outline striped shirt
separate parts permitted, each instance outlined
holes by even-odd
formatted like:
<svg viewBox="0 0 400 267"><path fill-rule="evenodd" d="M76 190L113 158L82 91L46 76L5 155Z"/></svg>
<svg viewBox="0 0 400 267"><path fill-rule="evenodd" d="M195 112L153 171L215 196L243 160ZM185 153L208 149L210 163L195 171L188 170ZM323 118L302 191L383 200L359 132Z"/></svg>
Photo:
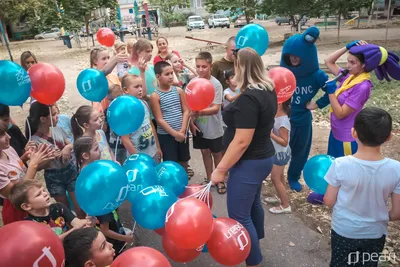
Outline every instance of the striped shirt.
<svg viewBox="0 0 400 267"><path fill-rule="evenodd" d="M163 92L157 89L156 92L159 96L160 100L160 107L163 119L167 122L170 127L177 131L178 131L182 128L183 113L180 99L180 95L176 87L172 86L168 92ZM157 126L157 133L166 135L168 132L164 130L161 126Z"/></svg>

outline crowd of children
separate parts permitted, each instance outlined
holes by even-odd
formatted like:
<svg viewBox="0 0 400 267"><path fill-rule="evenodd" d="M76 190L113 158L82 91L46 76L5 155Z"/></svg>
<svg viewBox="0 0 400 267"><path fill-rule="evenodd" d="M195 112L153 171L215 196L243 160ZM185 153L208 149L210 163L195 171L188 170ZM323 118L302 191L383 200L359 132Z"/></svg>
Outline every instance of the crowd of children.
<svg viewBox="0 0 400 267"><path fill-rule="evenodd" d="M235 80L234 59L236 50L233 36L228 40L226 54L222 59L213 63L213 56L208 52L200 52L195 59L195 69L186 63L177 51L169 50L167 38L161 37L157 40L158 54L154 59L155 86L147 82L146 73L149 69L154 46L146 39L140 39L135 43L116 43L115 54L111 59L108 50L102 47L93 49L90 54L90 66L103 71L107 76L109 87L108 96L100 103L81 106L60 125L58 121L59 111L56 104L49 106L33 100L30 107L25 136L11 120L9 107L0 103L0 195L3 200L2 216L5 224L24 219L49 225L62 238L66 257L66 266L108 266L123 250L125 243L132 243L136 237L131 233L126 233L118 217L117 211L95 218L87 216L80 208L75 196L75 182L79 172L89 164L100 159L118 161L121 165L131 154L146 153L158 163L162 161L175 161L182 165L191 177L189 128L192 136L193 148L201 151L206 175L204 182L209 183L213 171L224 155L223 135L226 127L222 118L222 110L239 98L241 93ZM381 145L390 139L392 127L391 116L380 108L363 109L356 117L352 134L358 144L358 152L353 156L337 158L325 178L329 185L324 201L326 205L334 207L332 222L332 266L347 266L344 261L357 245L362 251L381 252L387 235L387 221L400 219L400 163L383 157L380 150ZM276 152L271 177L279 198L265 198L268 203L279 205L268 210L273 214L292 213L286 190L284 169L291 159L291 99L278 105L271 137ZM105 116L108 106L114 99L124 94L139 98L145 110L144 122L137 131L129 135L118 137L107 124ZM210 81L215 91L215 98L208 108L195 112L190 110L186 102L184 91L187 84L200 77ZM21 64L26 70L38 62L33 53L27 51L21 55ZM35 173L43 169L46 187L35 181ZM223 194L227 191L225 182L216 184L218 193ZM386 200L392 195L392 210L388 213ZM69 203L67 196L71 199L73 206ZM57 202L52 204L50 197ZM351 171L352 177L346 176ZM116 73L111 71L116 67Z"/></svg>

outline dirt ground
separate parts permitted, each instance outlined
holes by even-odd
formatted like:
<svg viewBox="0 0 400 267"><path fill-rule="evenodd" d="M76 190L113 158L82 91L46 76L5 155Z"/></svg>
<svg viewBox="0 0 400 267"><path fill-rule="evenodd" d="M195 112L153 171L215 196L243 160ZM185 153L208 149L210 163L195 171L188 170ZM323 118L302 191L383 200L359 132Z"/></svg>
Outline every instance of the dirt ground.
<svg viewBox="0 0 400 267"><path fill-rule="evenodd" d="M27 41L15 43L11 43L11 49L15 61L19 63L19 55L24 51L29 50L36 54L39 61L53 64L62 70L66 80L66 92L59 102L60 112L70 114L80 106L88 102L81 97L76 88L76 79L81 70L89 67L89 53L84 43L83 48L78 48L77 44L73 41L73 49L67 49L60 40L46 40L44 41ZM161 35L168 38L170 48L178 51L188 63L194 64L194 57L201 50L206 50L211 52L216 60L224 55L224 50L222 46L207 46L207 42L185 39L183 36L187 36L224 43L230 36L234 36L239 30L234 28L226 29L215 29L195 30L188 33L184 27L179 27L168 29L160 29ZM300 217L311 229L318 232L328 239L330 235L330 211L325 207L312 206L305 201L309 192L306 188L302 193L294 193L288 190L295 215ZM342 29L340 42L342 46L346 42L358 39L362 39L376 43L391 49L400 50L400 28L389 28L389 41L384 44L385 30L381 28L372 29ZM270 47L263 57L265 64L271 66L279 65L281 46L284 34L290 32L290 26L278 26L273 22L269 21L260 23L265 26L270 36ZM313 143L311 155L326 153L329 130L329 124L325 117L319 116L314 122ZM322 63L325 57L340 46L336 44L337 38L336 30L321 30L320 40L318 44L319 52L319 59ZM390 223L390 232L385 250L389 252L395 252L398 258L400 257L400 223ZM396 135L383 149L385 155L400 161L400 137ZM25 103L23 112L20 108L12 108L12 116L21 127L29 106ZM268 180L265 184L265 195L274 195L274 188ZM5 48L0 46L0 59L9 59ZM399 266L393 262L386 266ZM128 40L134 37L128 36ZM153 53L156 54L156 48Z"/></svg>

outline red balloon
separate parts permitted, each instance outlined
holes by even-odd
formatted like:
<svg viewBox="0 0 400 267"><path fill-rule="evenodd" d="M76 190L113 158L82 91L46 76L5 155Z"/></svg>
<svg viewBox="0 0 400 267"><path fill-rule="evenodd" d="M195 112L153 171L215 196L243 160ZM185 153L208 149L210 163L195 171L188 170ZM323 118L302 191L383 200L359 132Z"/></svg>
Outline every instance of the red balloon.
<svg viewBox="0 0 400 267"><path fill-rule="evenodd" d="M186 100L188 105L191 110L195 111L199 111L204 109L210 106L214 100L215 95L215 91L214 87L210 81L206 79L202 78L198 78L191 82L187 85L185 90Z"/></svg>
<svg viewBox="0 0 400 267"><path fill-rule="evenodd" d="M296 79L294 75L289 69L282 67L278 67L271 69L268 73L270 78L274 81L276 94L278 99L278 103L282 103L286 101L291 98L294 93L296 89Z"/></svg>
<svg viewBox="0 0 400 267"><path fill-rule="evenodd" d="M101 28L97 31L96 35L98 42L103 45L108 47L112 47L114 45L115 41L115 35L113 31L109 28Z"/></svg>
<svg viewBox="0 0 400 267"><path fill-rule="evenodd" d="M239 223L235 220L229 218L225 218L221 217L214 220L214 227L211 238L207 242L206 244L210 255L219 263L226 266L234 266L238 265L244 261L248 256L250 252L251 246L251 240L247 230Z"/></svg>
<svg viewBox="0 0 400 267"><path fill-rule="evenodd" d="M165 233L165 227L162 228L154 230L158 235L163 236Z"/></svg>
<svg viewBox="0 0 400 267"><path fill-rule="evenodd" d="M213 217L211 211L205 203L195 198L184 199L179 200L171 206L167 213L165 227L166 233L169 239L180 248L189 249L196 249L202 245L210 238L213 227Z"/></svg>
<svg viewBox="0 0 400 267"><path fill-rule="evenodd" d="M111 265L111 267L171 267L171 265L167 259L163 254L156 250L152 248L146 247L140 246L142 247L138 247L132 248L127 250L117 257L115 261Z"/></svg>
<svg viewBox="0 0 400 267"><path fill-rule="evenodd" d="M200 184L191 184L187 186L186 189L186 190L178 197L182 199L190 196L204 189ZM205 197L203 196L201 200L202 201L211 209L213 204L213 199L211 193L212 192L209 192L207 197ZM196 196L197 199L200 199L198 198L200 197Z"/></svg>
<svg viewBox="0 0 400 267"><path fill-rule="evenodd" d="M31 92L31 96L39 102L43 104L50 105L54 104L60 99L64 92L65 88L65 81L64 77L62 73L58 68L53 65L46 63L39 63L33 65L28 71L31 81L32 87Z"/></svg>
<svg viewBox="0 0 400 267"><path fill-rule="evenodd" d="M185 263L189 262L193 260L198 257L203 249L203 245L196 249L184 249L177 247L165 234L162 239L162 245L166 254L173 260L176 262Z"/></svg>
<svg viewBox="0 0 400 267"><path fill-rule="evenodd" d="M22 266L55 267L60 267L64 266L65 257L62 243L57 235L52 231L50 227L41 223L29 221L19 221L7 225L0 228L0 238L1 266Z"/></svg>

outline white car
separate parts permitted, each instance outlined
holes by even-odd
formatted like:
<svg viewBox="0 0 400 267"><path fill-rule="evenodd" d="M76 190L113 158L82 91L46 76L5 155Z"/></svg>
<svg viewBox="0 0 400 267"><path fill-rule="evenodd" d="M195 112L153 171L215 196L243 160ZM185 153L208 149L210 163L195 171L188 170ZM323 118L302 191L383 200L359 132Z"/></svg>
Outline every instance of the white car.
<svg viewBox="0 0 400 267"><path fill-rule="evenodd" d="M215 15L210 15L208 22L209 28L214 28L219 27L223 28L225 27L230 28L230 22L228 18L224 15L220 14L213 14Z"/></svg>
<svg viewBox="0 0 400 267"><path fill-rule="evenodd" d="M187 21L187 30L190 31L193 29L197 28L199 29L203 29L205 28L205 24L203 18L200 16L190 16Z"/></svg>
<svg viewBox="0 0 400 267"><path fill-rule="evenodd" d="M54 28L50 30L52 31L50 32L45 32L35 35L34 38L35 40L42 39L50 39L54 38L55 39L60 39L61 34L59 29L58 28Z"/></svg>

